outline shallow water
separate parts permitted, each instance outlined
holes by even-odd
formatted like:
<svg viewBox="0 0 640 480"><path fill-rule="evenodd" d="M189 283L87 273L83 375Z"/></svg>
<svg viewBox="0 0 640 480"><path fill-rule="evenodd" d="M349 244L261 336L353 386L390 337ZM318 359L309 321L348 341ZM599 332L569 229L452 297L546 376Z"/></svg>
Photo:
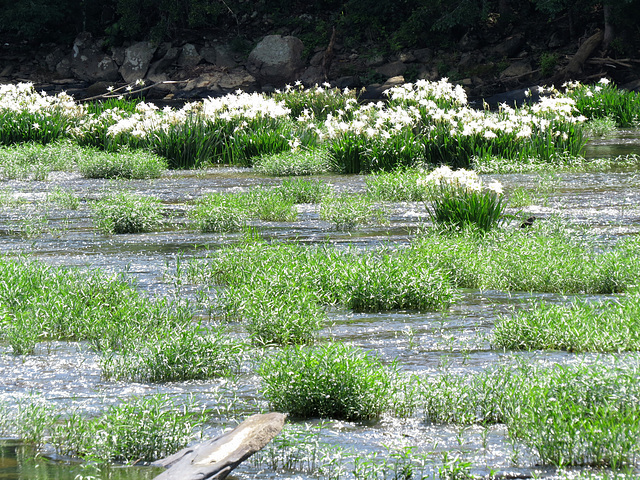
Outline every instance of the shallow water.
<svg viewBox="0 0 640 480"><path fill-rule="evenodd" d="M1 187L17 194L29 204L0 207L0 254L25 255L54 265L97 267L115 273L125 272L138 283L139 288L154 296L192 296L195 288L181 285L179 294L172 279L178 261L204 256L209 249L237 241L242 234L202 234L186 229L186 205L198 196L215 191L240 191L256 185L276 185L282 180L260 176L247 169L218 168L202 172L173 172L158 180L121 182L86 180L75 174L55 173L45 182L6 182ZM516 356L543 363L572 362L599 358L591 355L575 355L564 352L511 353L492 349L488 337L496 318L535 299L546 302L567 302L567 297L544 294L464 291L460 300L444 313L395 312L380 314L361 314L343 310L329 312L330 324L322 335L377 351L385 362L397 360L403 371L427 377L445 368L460 373L478 372L490 366L513 362ZM83 343L52 342L39 345L35 355L22 357L9 354L9 347L0 345L0 402L29 402L39 398L54 402L63 411L73 408L92 416L125 397L164 393L180 398L190 395L216 413L206 431L213 436L245 416L268 407L258 393L258 380L248 365L243 374L233 380L149 384L105 381L101 377L96 355ZM324 443L370 456L387 452L386 447L412 447L432 464L426 471L434 472L445 452L472 462L474 473L487 475L490 469L525 476L538 469L543 477L553 473L535 466L535 457L521 446L510 443L502 426L462 428L427 424L418 415L405 419L387 417L373 424L325 422L317 437ZM640 172L542 175L496 175L508 192L517 186L537 191L537 203L523 211L542 219L559 216L577 228L588 227L606 249L625 236L640 234ZM391 216L389 225L364 227L354 232L336 232L330 224L319 219L316 209L309 205L299 206L299 221L286 223L254 222L264 237L274 241L295 239L305 243L327 242L369 248L384 243L407 243L427 217L424 206L419 203L390 204ZM107 190L122 188L160 198L172 214L172 226L153 234L104 236L92 229L90 204ZM82 465L44 458L32 459L26 448L11 440L0 442L0 478L33 479L71 479L84 474ZM600 156L639 152L639 132L622 132L615 140L605 139L592 142L587 151ZM245 463L229 478L317 478L304 473L303 468L277 473L261 464ZM83 201L76 211L36 203L57 187L73 190ZM104 478L151 479L158 471L140 466L103 471ZM323 176L336 190L363 191L364 176ZM44 232L27 238L29 225L41 225ZM297 422L312 429L319 422Z"/></svg>

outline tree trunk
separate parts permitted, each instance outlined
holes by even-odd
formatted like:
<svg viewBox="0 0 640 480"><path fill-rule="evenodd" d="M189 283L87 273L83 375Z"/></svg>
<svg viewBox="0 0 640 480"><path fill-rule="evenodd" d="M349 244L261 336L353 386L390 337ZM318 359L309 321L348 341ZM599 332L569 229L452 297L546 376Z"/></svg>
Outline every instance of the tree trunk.
<svg viewBox="0 0 640 480"><path fill-rule="evenodd" d="M602 49L605 53L608 49L612 40L614 39L615 35L614 29L612 21L612 6L609 4L603 4L604 19L604 23L605 27L604 32L604 36L602 44Z"/></svg>

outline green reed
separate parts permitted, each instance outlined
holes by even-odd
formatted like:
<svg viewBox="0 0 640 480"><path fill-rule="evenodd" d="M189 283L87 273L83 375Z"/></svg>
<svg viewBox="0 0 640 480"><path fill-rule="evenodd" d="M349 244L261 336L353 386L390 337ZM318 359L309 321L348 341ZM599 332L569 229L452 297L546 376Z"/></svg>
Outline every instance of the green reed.
<svg viewBox="0 0 640 480"><path fill-rule="evenodd" d="M275 193L279 193L282 197L291 201L296 204L300 204L309 203L316 204L321 202L323 198L331 195L332 191L331 186L322 180L292 179L284 179L281 185L271 190Z"/></svg>
<svg viewBox="0 0 640 480"><path fill-rule="evenodd" d="M81 174L86 178L104 178L147 179L158 178L164 173L167 168L167 160L152 153L141 151L133 151L126 149L116 152L103 152L92 150L87 151L78 162L78 168Z"/></svg>
<svg viewBox="0 0 640 480"><path fill-rule="evenodd" d="M513 438L533 448L544 463L557 466L578 465L609 466L616 469L635 464L640 454L638 443L640 436L640 409L636 400L639 393L637 363L632 360L630 364L610 365L603 364L538 367L524 364L494 368L479 374L460 376L446 373L423 382L424 407L427 417L433 422L467 424L504 423Z"/></svg>
<svg viewBox="0 0 640 480"><path fill-rule="evenodd" d="M99 230L106 234L142 233L157 230L162 224L162 206L159 200L153 197L139 195L127 192L114 192L108 194L91 206L94 212L94 222Z"/></svg>
<svg viewBox="0 0 640 480"><path fill-rule="evenodd" d="M444 234L435 230L427 230L412 243L409 255L421 258L447 273L453 284L459 287L513 291L563 293L589 293L604 294L622 292L634 287L640 282L637 267L640 263L636 238L621 242L608 251L601 252L594 238L585 232L571 231L560 223L536 221L531 228L497 228L482 236L470 229Z"/></svg>
<svg viewBox="0 0 640 480"><path fill-rule="evenodd" d="M640 295L636 292L612 302L600 303L579 302L566 305L536 305L532 310L517 312L510 316L503 316L497 323L493 332L493 342L497 347L513 350L564 350L574 352L616 352L640 350Z"/></svg>
<svg viewBox="0 0 640 480"><path fill-rule="evenodd" d="M316 347L291 347L280 351L266 358L257 371L262 378L262 392L275 410L286 412L293 416L306 418L315 417L351 420L363 420L377 418L386 410L395 373L395 366L385 367L377 357L360 349L339 343L333 343Z"/></svg>
<svg viewBox="0 0 640 480"><path fill-rule="evenodd" d="M99 270L89 271L49 267L41 263L22 259L18 261L0 259L0 299L3 306L2 327L2 337L12 348L13 354L28 354L33 352L39 342L54 340L88 340L95 349L118 349L130 339L145 338L157 329L173 329L189 324L193 313L185 307L177 307L166 301L153 302L141 296L131 284L120 278L110 276Z"/></svg>
<svg viewBox="0 0 640 480"><path fill-rule="evenodd" d="M400 202L423 201L427 200L429 191L425 185L418 184L418 180L423 174L423 170L416 168L399 168L389 172L380 172L370 175L365 178L366 188L367 195L378 201Z"/></svg>
<svg viewBox="0 0 640 480"><path fill-rule="evenodd" d="M600 119L608 117L613 119L618 127L626 128L636 126L640 120L639 112L640 110L640 95L636 92L630 92L619 88L613 84L607 81L602 81L594 85L578 85L577 87L568 89L566 95L576 101L576 107L579 112L590 120Z"/></svg>
<svg viewBox="0 0 640 480"><path fill-rule="evenodd" d="M382 206L373 202L368 196L344 192L338 195L326 196L322 199L320 206L320 218L333 224L335 228L340 231L355 230L359 225L378 224L387 223L387 214Z"/></svg>
<svg viewBox="0 0 640 480"><path fill-rule="evenodd" d="M80 148L68 141L62 141L44 145L37 143L26 143L4 147L0 147L0 178L7 180L17 179L22 180L46 180L51 172L58 171L71 171L75 169L78 162L86 153Z"/></svg>
<svg viewBox="0 0 640 480"><path fill-rule="evenodd" d="M100 360L102 375L107 379L143 382L163 382L199 380L231 375L238 371L243 350L242 343L230 337L228 332L222 329L206 328L200 325L187 325L178 329L167 331L158 331L143 340L133 339L116 351L105 351Z"/></svg>
<svg viewBox="0 0 640 480"><path fill-rule="evenodd" d="M327 152L325 148L319 147L317 148L308 148L293 150L287 150L277 153L271 153L260 156L253 160L253 166L256 172L266 175L273 176L296 176L315 175L330 172L331 168L330 160Z"/></svg>

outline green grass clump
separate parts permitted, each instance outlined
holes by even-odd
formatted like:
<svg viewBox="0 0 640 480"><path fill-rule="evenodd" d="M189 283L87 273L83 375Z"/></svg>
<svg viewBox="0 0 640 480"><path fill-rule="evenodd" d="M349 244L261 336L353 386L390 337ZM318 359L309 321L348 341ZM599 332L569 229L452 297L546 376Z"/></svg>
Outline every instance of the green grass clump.
<svg viewBox="0 0 640 480"><path fill-rule="evenodd" d="M255 160L253 165L256 172L266 175L273 176L299 176L323 174L331 171L331 166L328 154L325 149L317 148L309 149L289 150L278 153L269 154L259 157Z"/></svg>
<svg viewBox="0 0 640 480"><path fill-rule="evenodd" d="M210 379L216 377L227 376L238 370L243 349L241 343L229 337L228 333L222 330L212 330L190 325L182 329L160 332L144 340L136 339L116 351L105 352L101 359L102 375L107 379L143 382L165 382Z"/></svg>
<svg viewBox="0 0 640 480"><path fill-rule="evenodd" d="M617 469L635 464L640 452L640 409L637 399L640 392L637 361L628 365L612 366L599 364L543 367L528 366L523 364L512 367L498 367L476 375L458 376L447 374L432 378L423 384L424 406L428 419L434 422L465 424L484 423L503 423L507 426L510 436L534 449L543 463L557 466L578 465L608 466Z"/></svg>
<svg viewBox="0 0 640 480"><path fill-rule="evenodd" d="M275 410L285 412L296 417L310 418L315 417L351 420L367 420L379 417L387 408L395 374L394 367L386 367L373 355L358 348L338 343L334 343L315 347L291 347L266 358L258 370L262 378L262 392Z"/></svg>
<svg viewBox="0 0 640 480"><path fill-rule="evenodd" d="M68 270L50 267L38 262L24 260L18 261L0 259L0 304L2 309L0 319L0 337L10 345L14 354L32 354L38 342L54 340L88 340L96 350L119 348L132 339L145 338L157 329L175 329L190 322L192 314L187 308L176 308L168 302L153 302L141 296L129 282L107 275L100 270L86 271L74 269Z"/></svg>
<svg viewBox="0 0 640 480"><path fill-rule="evenodd" d="M245 205L244 208L251 217L264 221L289 222L296 220L298 214L294 199L281 195L276 195L272 189L257 188L240 195L241 200L244 200Z"/></svg>
<svg viewBox="0 0 640 480"><path fill-rule="evenodd" d="M493 332L494 342L497 347L513 350L565 350L573 352L615 352L640 350L640 296L636 293L612 303L599 304L579 303L568 305L553 305L541 304L529 311L519 312L511 316L500 318Z"/></svg>
<svg viewBox="0 0 640 480"><path fill-rule="evenodd" d="M78 163L78 168L81 174L87 178L114 178L137 179L146 179L159 178L167 168L167 161L163 158L151 153L140 150L135 151L126 149L118 152L102 152L95 150L84 154Z"/></svg>
<svg viewBox="0 0 640 480"><path fill-rule="evenodd" d="M0 178L7 180L17 179L22 180L46 180L52 171L72 171L85 153L81 148L67 141L62 141L45 145L34 143L27 143L0 148Z"/></svg>
<svg viewBox="0 0 640 480"><path fill-rule="evenodd" d="M401 202L420 201L424 201L428 199L429 189L424 185L417 183L422 174L420 169L405 168L396 170L389 172L380 172L366 177L366 189L367 195L376 200L381 201Z"/></svg>
<svg viewBox="0 0 640 480"><path fill-rule="evenodd" d="M285 179L280 186L274 188L274 191L278 193L284 198L292 201L296 204L310 203L315 204L320 203L322 199L332 194L331 186L320 180L296 179Z"/></svg>
<svg viewBox="0 0 640 480"><path fill-rule="evenodd" d="M337 230L342 231L352 230L361 225L386 223L387 219L386 213L382 207L377 205L366 196L346 193L335 196L330 196L324 197L320 205L320 218L333 224Z"/></svg>
<svg viewBox="0 0 640 480"><path fill-rule="evenodd" d="M256 276L255 283L242 285L230 289L226 294L227 312L245 321L247 331L253 343L260 346L271 345L293 345L310 344L316 341L318 332L324 324L326 317L324 310L318 301L317 295L306 285L295 285L294 281L283 284L279 283L270 283L268 278L262 276Z"/></svg>
<svg viewBox="0 0 640 480"><path fill-rule="evenodd" d="M110 193L98 201L92 206L94 211L94 221L99 230L106 234L144 233L158 229L162 223L162 206L159 200L153 197L143 196L126 192Z"/></svg>
<svg viewBox="0 0 640 480"><path fill-rule="evenodd" d="M585 131L588 136L595 137L603 137L612 134L615 130L617 125L615 119L610 116L604 116L606 117L596 118L588 121L585 125Z"/></svg>
<svg viewBox="0 0 640 480"><path fill-rule="evenodd" d="M248 216L245 210L245 206L240 197L236 195L217 193L213 193L203 197L198 200L193 209L189 212L189 216L197 229L202 232L229 232L241 230L246 224Z"/></svg>
<svg viewBox="0 0 640 480"><path fill-rule="evenodd" d="M447 273L453 284L459 287L513 291L561 293L585 293L606 294L623 292L639 284L640 258L637 240L630 239L603 253L594 242L595 238L583 232L571 232L564 226L555 222L537 221L529 228L509 228L495 229L482 236L470 229L444 234L437 231L428 231L413 242L411 255L421 258Z"/></svg>
<svg viewBox="0 0 640 480"><path fill-rule="evenodd" d="M310 301L315 297L320 305L341 305L359 311L377 311L399 309L427 311L440 310L450 304L454 296L449 279L425 257L417 256L411 249L393 250L382 248L364 252L350 250L342 251L329 246L313 248L300 245L271 245L257 243L239 247L223 248L211 254L208 259L190 263L186 270L188 277L195 282L212 282L233 287L248 286L240 291L247 300L234 300L233 305L249 305L251 288L261 288L266 285L274 292L274 296L283 296L293 303Z"/></svg>

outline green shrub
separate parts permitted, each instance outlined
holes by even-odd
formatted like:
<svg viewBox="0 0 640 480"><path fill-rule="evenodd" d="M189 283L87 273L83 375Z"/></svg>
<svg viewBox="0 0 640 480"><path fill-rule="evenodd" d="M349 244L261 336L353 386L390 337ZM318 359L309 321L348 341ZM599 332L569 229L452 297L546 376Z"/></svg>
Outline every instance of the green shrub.
<svg viewBox="0 0 640 480"><path fill-rule="evenodd" d="M262 392L275 410L286 412L296 417L310 418L315 417L351 420L367 420L379 417L387 408L394 377L394 367L385 367L375 356L358 348L338 343L334 343L316 347L290 347L267 358L258 369L262 379Z"/></svg>
<svg viewBox="0 0 640 480"><path fill-rule="evenodd" d="M142 196L126 192L110 193L95 203L92 207L94 211L94 221L100 231L106 234L140 233L152 231L160 227L162 222L162 206L159 200L152 197Z"/></svg>

